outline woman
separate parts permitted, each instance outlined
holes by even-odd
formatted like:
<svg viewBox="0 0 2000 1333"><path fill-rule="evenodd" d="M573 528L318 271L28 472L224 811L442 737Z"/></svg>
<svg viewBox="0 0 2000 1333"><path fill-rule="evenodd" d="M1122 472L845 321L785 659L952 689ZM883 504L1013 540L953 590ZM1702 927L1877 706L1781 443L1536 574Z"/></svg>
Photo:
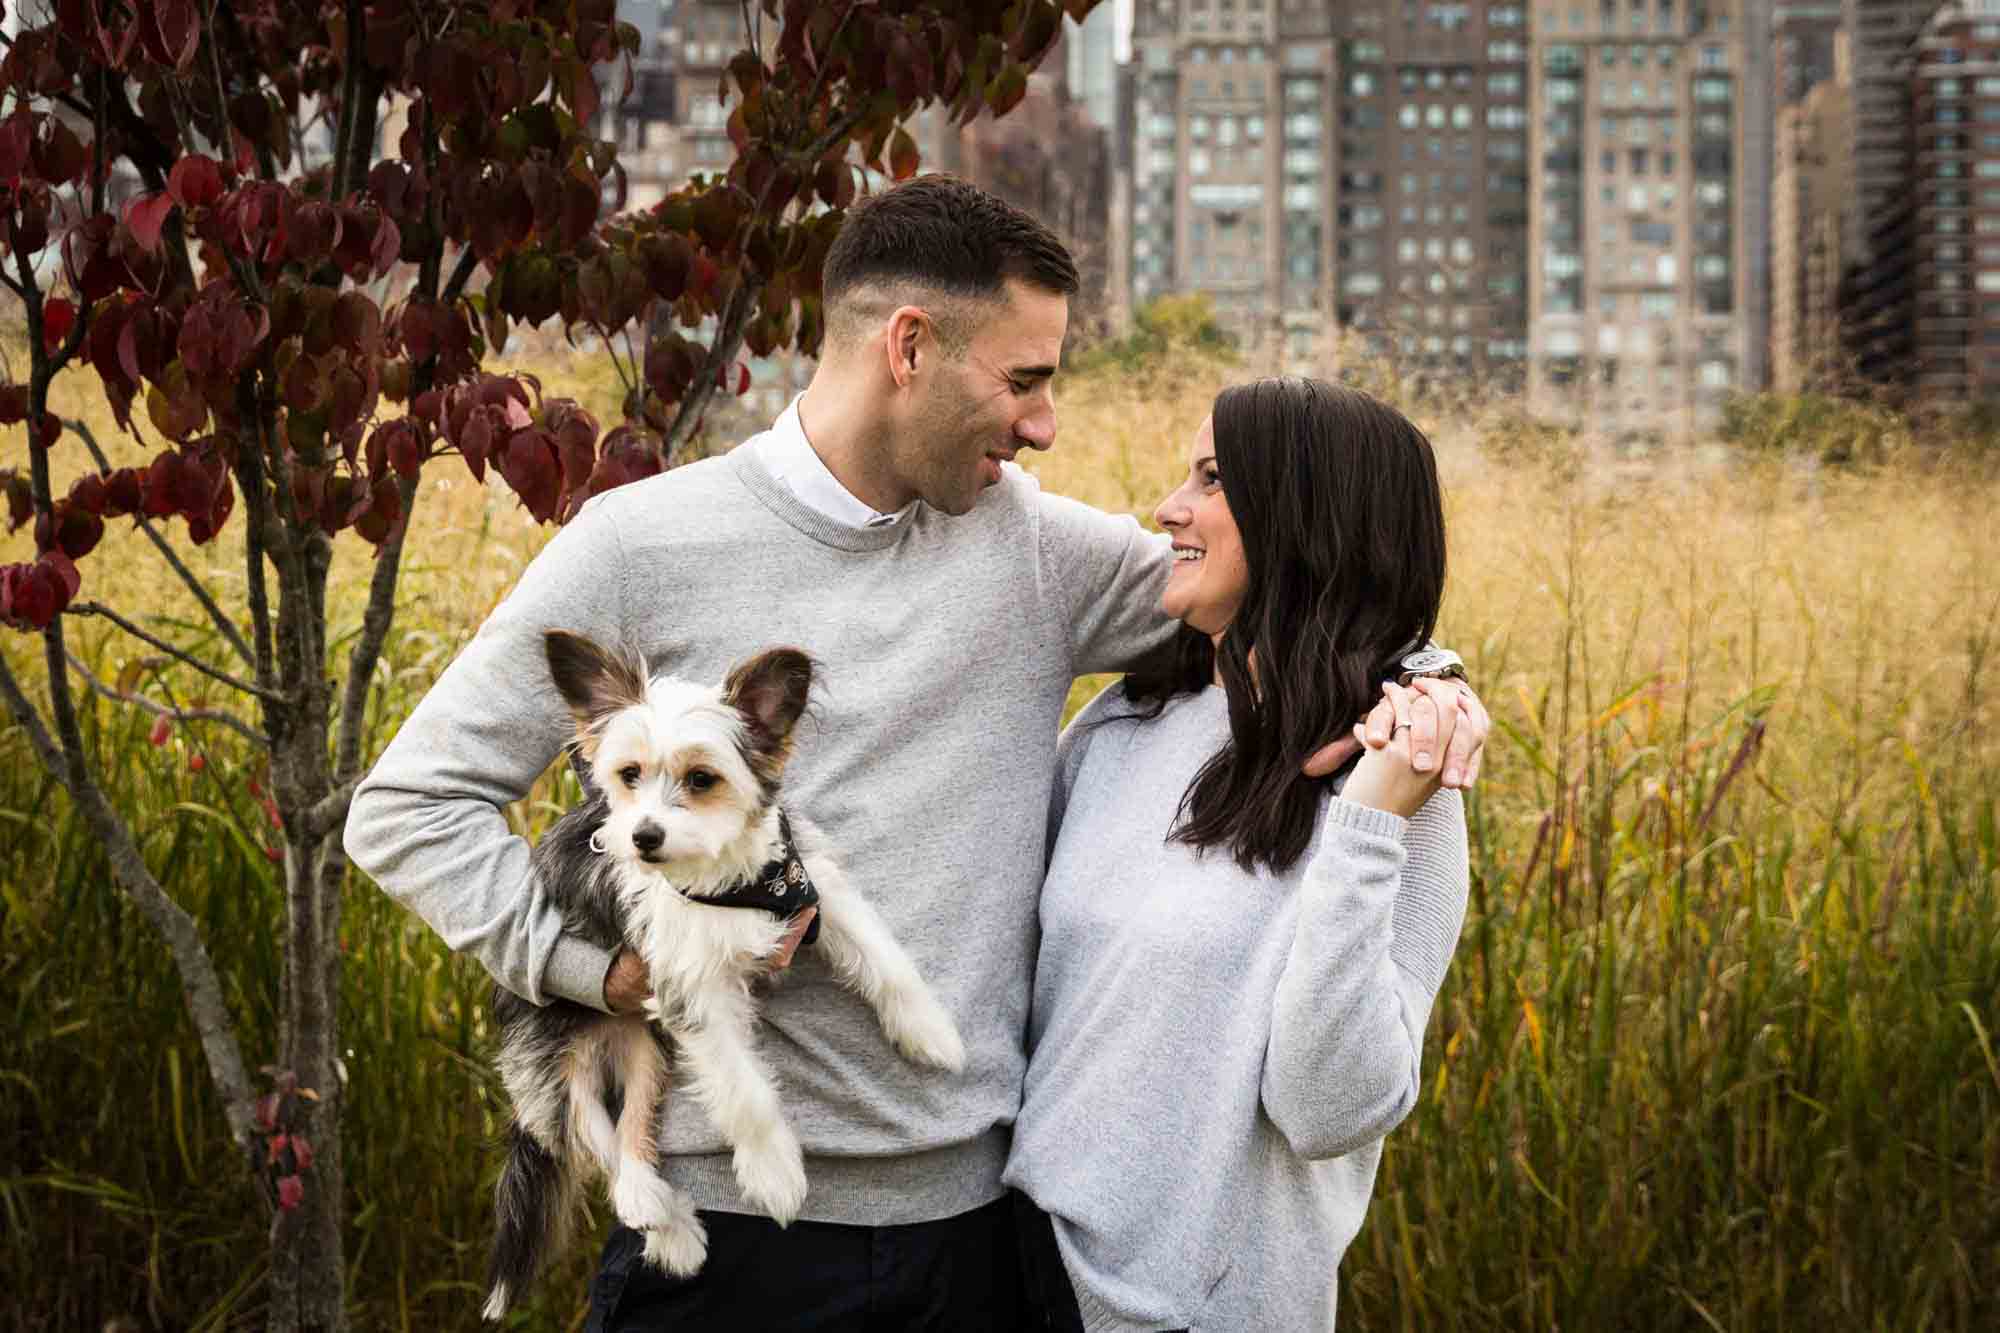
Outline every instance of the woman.
<svg viewBox="0 0 2000 1333"><path fill-rule="evenodd" d="M1432 634L1444 583L1445 547L1439 486L1429 441L1399 413L1358 392L1311 380L1281 379L1225 389L1194 440L1188 478L1156 511L1178 556L1162 604L1185 625L1178 668L1158 679L1127 678L1088 706L1063 737L1054 796L1026 1084L1006 1178L1048 1215L1029 1224L1030 1288L1041 1288L1044 1328L1298 1330L1332 1327L1336 1264L1364 1218L1384 1136L1416 1103L1423 1030L1462 923L1468 882L1461 800L1412 763L1403 729L1414 694L1382 682L1387 665ZM1393 738L1329 783L1299 777L1302 761L1386 692L1399 720Z"/></svg>

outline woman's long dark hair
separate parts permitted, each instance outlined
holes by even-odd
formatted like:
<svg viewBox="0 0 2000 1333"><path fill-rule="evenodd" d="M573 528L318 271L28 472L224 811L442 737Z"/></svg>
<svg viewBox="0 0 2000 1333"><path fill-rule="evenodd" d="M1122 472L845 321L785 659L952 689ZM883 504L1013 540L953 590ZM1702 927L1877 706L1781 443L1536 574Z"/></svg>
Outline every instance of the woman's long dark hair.
<svg viewBox="0 0 2000 1333"><path fill-rule="evenodd" d="M1126 679L1127 696L1155 716L1172 696L1203 690L1219 676L1227 694L1231 739L1203 765L1184 794L1172 838L1197 848L1226 847L1240 866L1285 871L1306 851L1324 784L1301 773L1306 758L1345 734L1375 703L1398 658L1431 638L1444 588L1446 549L1440 485L1429 439L1400 413L1364 393L1318 380L1286 376L1224 389L1213 405L1213 432L1221 484L1241 537L1248 570L1247 594L1217 648L1205 634L1184 626L1168 667Z"/></svg>

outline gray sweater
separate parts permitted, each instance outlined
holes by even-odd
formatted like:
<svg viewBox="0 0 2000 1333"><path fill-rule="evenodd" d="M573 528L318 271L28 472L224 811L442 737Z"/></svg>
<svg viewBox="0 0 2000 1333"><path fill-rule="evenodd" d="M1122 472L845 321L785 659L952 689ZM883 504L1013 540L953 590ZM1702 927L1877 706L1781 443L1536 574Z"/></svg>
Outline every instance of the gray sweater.
<svg viewBox="0 0 2000 1333"><path fill-rule="evenodd" d="M1459 794L1441 791L1410 820L1332 797L1324 803L1310 851L1283 875L1244 873L1225 852L1197 853L1166 838L1189 780L1229 738L1225 694L1219 687L1174 700L1156 721L1121 719L1131 708L1117 686L1093 701L1064 734L1051 806L1052 855L1043 895L1025 1096L1005 1177L1049 1213L1089 1330L1323 1330L1333 1327L1336 1264L1362 1224L1385 1136L1416 1104L1424 1027L1462 925L1468 885L1465 824Z"/></svg>
<svg viewBox="0 0 2000 1333"><path fill-rule="evenodd" d="M561 927L500 807L521 797L571 735L567 712L547 675L541 632L556 626L641 649L657 670L718 682L732 663L768 645L798 644L823 664L813 715L802 724L785 783L786 806L821 826L855 885L875 903L960 1027L969 1055L961 1076L917 1069L892 1050L865 1004L837 984L815 951L805 951L767 997L762 1041L810 1159L806 1218L881 1225L951 1216L995 1199L1020 1089L1048 800L1060 712L1075 674L1125 668L1172 632L1156 605L1169 560L1164 537L1040 490L1013 466L967 517L949 518L920 505L884 527L845 527L802 503L763 464L761 436L729 454L615 490L589 504L540 554L396 735L356 796L344 839L352 859L457 949L472 952L505 987L538 1003L556 995L599 1006L608 958ZM724 1146L701 1115L668 1111L661 1126L669 1179L702 1207L743 1210Z"/></svg>

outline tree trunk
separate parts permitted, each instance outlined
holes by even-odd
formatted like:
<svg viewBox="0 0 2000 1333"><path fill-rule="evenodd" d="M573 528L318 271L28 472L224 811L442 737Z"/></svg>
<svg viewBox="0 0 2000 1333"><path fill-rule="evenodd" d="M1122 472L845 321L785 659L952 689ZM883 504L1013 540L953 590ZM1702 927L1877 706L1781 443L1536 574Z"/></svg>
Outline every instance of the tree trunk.
<svg viewBox="0 0 2000 1333"><path fill-rule="evenodd" d="M296 1094L285 1103L281 1128L292 1140L301 1188L296 1207L280 1207L271 1236L271 1297L266 1327L274 1333L345 1333L341 1113L343 1097L339 1066L340 895L344 879L336 834L315 825L312 811L333 788L330 722L331 691L326 672L325 592L332 545L327 535L292 521L290 504L278 502L282 540L270 551L280 587L276 658L285 693L295 702L281 710L267 712L272 743L272 785L285 827L286 955L280 1013L279 1067L296 1079ZM309 1145L310 1165L298 1157L296 1135Z"/></svg>

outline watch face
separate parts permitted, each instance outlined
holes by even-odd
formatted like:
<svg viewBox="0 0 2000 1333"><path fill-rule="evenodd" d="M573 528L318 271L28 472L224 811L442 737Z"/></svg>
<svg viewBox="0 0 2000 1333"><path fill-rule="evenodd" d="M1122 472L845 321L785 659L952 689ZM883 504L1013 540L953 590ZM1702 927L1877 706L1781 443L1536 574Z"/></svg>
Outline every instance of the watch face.
<svg viewBox="0 0 2000 1333"><path fill-rule="evenodd" d="M1462 660L1456 653L1441 649L1426 649L1405 656L1401 661L1401 667L1404 672L1418 674L1439 671L1449 667L1462 665Z"/></svg>

